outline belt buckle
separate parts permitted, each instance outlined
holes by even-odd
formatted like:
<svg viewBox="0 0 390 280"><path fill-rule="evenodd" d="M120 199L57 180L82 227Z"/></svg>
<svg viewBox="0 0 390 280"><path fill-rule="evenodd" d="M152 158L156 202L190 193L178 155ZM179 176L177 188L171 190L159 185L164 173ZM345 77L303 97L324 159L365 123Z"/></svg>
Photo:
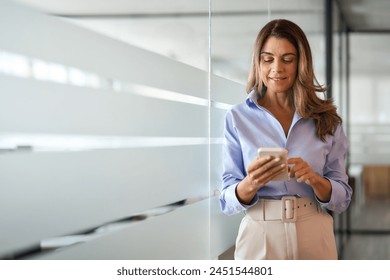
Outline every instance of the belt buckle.
<svg viewBox="0 0 390 280"><path fill-rule="evenodd" d="M294 196L285 196L287 197L282 197L281 201L282 203L282 210L281 208L282 214L282 222L295 222L297 218L297 198Z"/></svg>

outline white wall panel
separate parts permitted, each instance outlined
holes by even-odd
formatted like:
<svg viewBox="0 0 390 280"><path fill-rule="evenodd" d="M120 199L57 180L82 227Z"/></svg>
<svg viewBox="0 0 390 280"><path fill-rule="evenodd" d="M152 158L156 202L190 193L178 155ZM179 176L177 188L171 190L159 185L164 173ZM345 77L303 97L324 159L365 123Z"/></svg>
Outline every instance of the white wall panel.
<svg viewBox="0 0 390 280"><path fill-rule="evenodd" d="M207 145L198 146L96 151L71 153L31 153L0 155L0 178L1 194L0 213L8 213L0 218L1 233L0 240L0 254L9 252L14 248L22 249L24 246L37 244L41 239L87 230L105 223L128 217L137 212L172 203L188 198L208 195L207 169L198 166L207 166Z"/></svg>
<svg viewBox="0 0 390 280"><path fill-rule="evenodd" d="M0 1L0 8L0 124L0 212L5 214L0 219L0 258L32 258L32 254L18 255L57 237L66 238L131 217L180 201L187 201L187 205L171 212L152 217L93 238L88 241L48 255L34 255L34 258L73 259L198 259L215 258L234 243L239 216L227 217L220 212L217 192L221 185L221 153L224 117L228 108L246 99L244 86L213 75L207 72L104 36L55 17L42 14L7 1ZM4 59L19 57L22 62L19 68L4 64ZM88 83L71 79L75 71L87 79Z"/></svg>
<svg viewBox="0 0 390 280"><path fill-rule="evenodd" d="M224 134L224 130L225 116L227 111L228 110L219 108L211 107L211 120L210 124L211 128L210 132L212 138L222 138Z"/></svg>
<svg viewBox="0 0 390 280"><path fill-rule="evenodd" d="M166 259L209 259L209 200L203 200L203 201L179 208L172 212L140 222L132 224L108 235L92 241L82 244L65 248L61 250L35 257L41 259L125 259L129 260L134 259L140 260L149 259L153 260Z"/></svg>
<svg viewBox="0 0 390 280"><path fill-rule="evenodd" d="M224 133L224 125L226 112L234 105L244 102L246 97L245 86L232 81L230 81L212 74L210 77L211 86L210 91L211 102L210 115L210 136L214 142L212 142L210 160L211 158L211 189L221 186L222 162L222 148Z"/></svg>
<svg viewBox="0 0 390 280"><path fill-rule="evenodd" d="M107 37L54 17L32 12L15 4L2 1L0 8L0 16L1 20L0 29L0 43L1 49L25 55L32 58L36 58L51 62L74 67L108 78L145 85L200 97L207 98L208 74L193 67L171 60L167 58L129 45Z"/></svg>
<svg viewBox="0 0 390 280"><path fill-rule="evenodd" d="M32 133L43 133L117 135L159 136L208 137L207 121L208 117L208 108L204 106L158 99L135 95L130 92L116 92L112 90L100 90L46 82L0 75L1 92L2 100L0 104L0 130L5 131L27 132Z"/></svg>
<svg viewBox="0 0 390 280"><path fill-rule="evenodd" d="M210 152L210 185L211 193L216 196L211 198L210 207L210 224L211 222L210 235L211 257L217 259L219 255L234 245L238 230L239 223L243 215L227 216L221 212L219 201L219 192L222 187L222 180L223 162L222 151L224 126L225 116L227 111L232 106L244 102L247 96L245 90L245 85L239 84L211 74L210 81L211 85L210 89L211 103L210 116L211 114L210 125L211 137L215 143L211 145Z"/></svg>
<svg viewBox="0 0 390 280"><path fill-rule="evenodd" d="M218 197L213 197L215 198L211 198L210 215L210 223L211 227L210 229L211 251L211 258L217 259L220 254L227 250L234 245L238 232L239 224L242 218L243 218L243 214L239 214L231 216L227 216L221 212Z"/></svg>
<svg viewBox="0 0 390 280"><path fill-rule="evenodd" d="M210 88L211 92L210 94L212 102L217 102L224 103L230 105L238 104L244 101L247 96L246 91L246 86L233 81L228 80L223 78L216 75L210 75Z"/></svg>

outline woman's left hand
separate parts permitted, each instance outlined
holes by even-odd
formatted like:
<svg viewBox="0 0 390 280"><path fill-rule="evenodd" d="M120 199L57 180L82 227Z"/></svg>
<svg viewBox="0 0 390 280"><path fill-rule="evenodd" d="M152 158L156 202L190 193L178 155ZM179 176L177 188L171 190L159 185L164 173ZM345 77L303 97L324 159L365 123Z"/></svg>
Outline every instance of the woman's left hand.
<svg viewBox="0 0 390 280"><path fill-rule="evenodd" d="M299 183L304 182L309 185L312 186L316 181L319 175L315 173L306 161L305 161L301 158L289 158L287 159L287 163L289 166L289 174L290 178L296 178L297 182Z"/></svg>
<svg viewBox="0 0 390 280"><path fill-rule="evenodd" d="M289 174L290 178L296 178L298 183L304 182L308 185L311 186L315 194L320 201L325 202L329 202L331 198L332 190L332 186L329 180L315 173L308 163L301 158L297 157L298 158L288 158L287 163L289 166Z"/></svg>

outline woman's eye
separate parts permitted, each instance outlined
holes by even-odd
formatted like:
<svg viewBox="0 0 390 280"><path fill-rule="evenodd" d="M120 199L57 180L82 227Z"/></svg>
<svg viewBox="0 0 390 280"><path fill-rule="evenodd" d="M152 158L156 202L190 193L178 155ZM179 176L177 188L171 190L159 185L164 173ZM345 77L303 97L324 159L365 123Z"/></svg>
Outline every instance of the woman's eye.
<svg viewBox="0 0 390 280"><path fill-rule="evenodd" d="M271 58L263 58L263 62L268 63L273 61L273 59Z"/></svg>
<svg viewBox="0 0 390 280"><path fill-rule="evenodd" d="M283 58L283 62L286 63L290 63L294 62L294 57L289 57L291 56Z"/></svg>
<svg viewBox="0 0 390 280"><path fill-rule="evenodd" d="M272 63L274 60L274 58L270 57L262 57L262 62L265 63ZM288 63L287 64L295 62L294 61L294 59L292 58L282 58L282 60L280 60L284 63Z"/></svg>

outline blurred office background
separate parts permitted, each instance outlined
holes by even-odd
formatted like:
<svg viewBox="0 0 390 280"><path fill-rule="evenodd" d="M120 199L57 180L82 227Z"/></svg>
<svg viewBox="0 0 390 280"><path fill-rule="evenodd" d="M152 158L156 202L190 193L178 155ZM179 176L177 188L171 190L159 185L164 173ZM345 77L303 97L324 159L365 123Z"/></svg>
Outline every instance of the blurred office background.
<svg viewBox="0 0 390 280"><path fill-rule="evenodd" d="M313 51L316 76L321 84L331 85L327 96L334 98L350 141L347 165L354 191L353 201L348 211L334 217L340 259L390 259L390 92L390 54L388 48L390 44L390 0L169 0L165 1L147 0L0 0L0 213L0 259L230 259L241 215L227 217L219 211L218 196L220 187L222 134L224 115L231 106L246 99L245 86L253 43L260 28L271 19L284 18L294 21L306 32Z"/></svg>

